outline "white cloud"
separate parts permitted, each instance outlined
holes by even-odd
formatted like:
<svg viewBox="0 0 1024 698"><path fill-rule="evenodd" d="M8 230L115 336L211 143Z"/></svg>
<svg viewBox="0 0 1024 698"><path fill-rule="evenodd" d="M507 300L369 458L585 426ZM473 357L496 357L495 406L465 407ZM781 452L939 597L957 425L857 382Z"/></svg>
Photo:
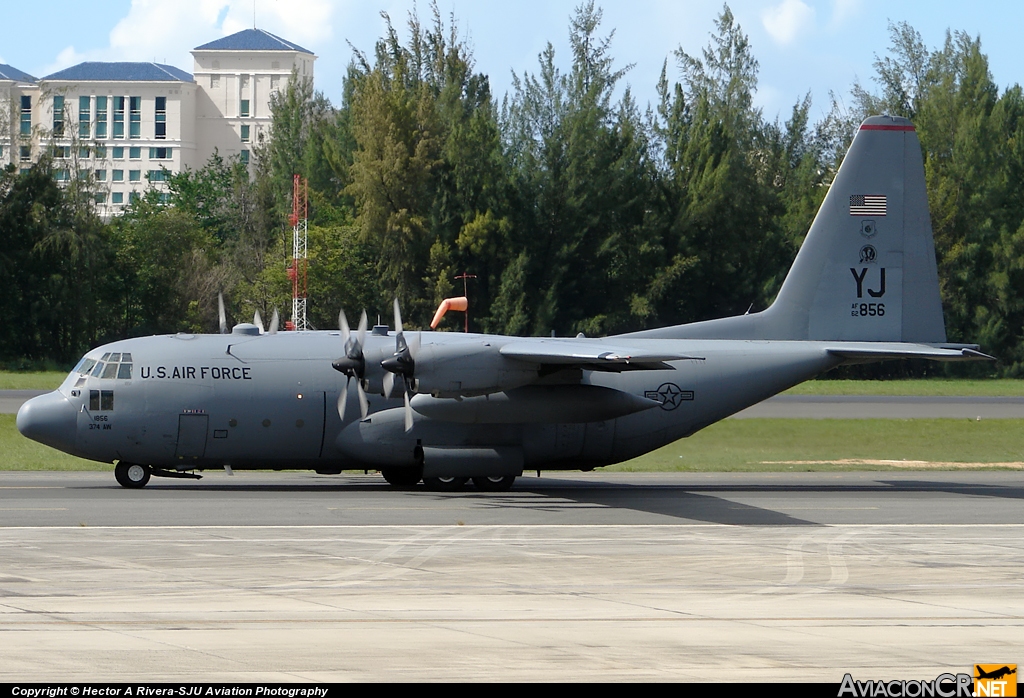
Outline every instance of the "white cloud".
<svg viewBox="0 0 1024 698"><path fill-rule="evenodd" d="M763 26L772 38L778 43L784 45L790 43L802 32L814 26L815 10L800 0L784 0L778 5L764 10L761 15Z"/></svg>
<svg viewBox="0 0 1024 698"><path fill-rule="evenodd" d="M48 75L81 62L87 58L84 55L77 52L73 46L68 46L59 52L53 62L44 69L41 75Z"/></svg>
<svg viewBox="0 0 1024 698"><path fill-rule="evenodd" d="M253 26L253 0L132 0L129 12L111 29L108 46L80 54L71 47L66 48L57 56L47 74L84 60L105 61L153 61L171 64L191 72L193 64L189 51L197 46ZM316 52L316 44L329 40L333 34L332 24L334 5L330 0L264 0L256 4L257 26Z"/></svg>
<svg viewBox="0 0 1024 698"><path fill-rule="evenodd" d="M834 31L840 28L849 20L855 17L860 11L862 3L861 0L833 0L833 4L832 15L828 27L829 31Z"/></svg>

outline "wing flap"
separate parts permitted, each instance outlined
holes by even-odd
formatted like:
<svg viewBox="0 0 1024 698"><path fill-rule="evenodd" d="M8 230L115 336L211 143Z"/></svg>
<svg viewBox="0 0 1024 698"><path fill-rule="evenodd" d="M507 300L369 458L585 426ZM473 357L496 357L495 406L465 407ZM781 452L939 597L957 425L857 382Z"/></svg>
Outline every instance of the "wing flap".
<svg viewBox="0 0 1024 698"><path fill-rule="evenodd" d="M501 347L499 352L504 357L535 364L585 368L589 370L617 371L636 370L673 370L667 362L682 360L703 360L703 358L680 353L612 346L601 342L589 342L550 340L531 340L519 342L512 342Z"/></svg>

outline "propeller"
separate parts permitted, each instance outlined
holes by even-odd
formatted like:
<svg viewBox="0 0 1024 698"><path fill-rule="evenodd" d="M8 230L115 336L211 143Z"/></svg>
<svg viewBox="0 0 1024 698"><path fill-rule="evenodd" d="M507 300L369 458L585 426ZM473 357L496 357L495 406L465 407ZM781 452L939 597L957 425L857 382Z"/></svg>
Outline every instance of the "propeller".
<svg viewBox="0 0 1024 698"><path fill-rule="evenodd" d="M361 419L368 415L368 402L362 386L362 379L365 374L365 360L363 352L367 327L367 317L365 311L362 312L356 335L352 335L346 316L343 310L339 313L339 325L345 350L344 356L332 362L332 367L347 376L345 388L339 395L337 406L339 415L344 420L349 383L352 378L357 378L357 393L359 398Z"/></svg>
<svg viewBox="0 0 1024 698"><path fill-rule="evenodd" d="M276 307L273 311L268 331L268 334L276 334L279 328L279 322L280 320L278 311Z"/></svg>
<svg viewBox="0 0 1024 698"><path fill-rule="evenodd" d="M258 309L254 313L253 324L259 328L260 334L263 334L265 331L261 316Z"/></svg>
<svg viewBox="0 0 1024 698"><path fill-rule="evenodd" d="M218 295L219 330L221 334L228 334L228 329L224 301L222 291Z"/></svg>
<svg viewBox="0 0 1024 698"><path fill-rule="evenodd" d="M413 414L410 399L414 391L415 379L415 357L420 347L420 335L415 336L410 343L406 341L402 324L399 303L396 297L394 304L394 310L396 334L396 351L392 356L382 361L381 365L387 372L384 377L384 395L389 397L394 387L395 376L401 376L403 384L405 415L405 431L411 430L413 425Z"/></svg>

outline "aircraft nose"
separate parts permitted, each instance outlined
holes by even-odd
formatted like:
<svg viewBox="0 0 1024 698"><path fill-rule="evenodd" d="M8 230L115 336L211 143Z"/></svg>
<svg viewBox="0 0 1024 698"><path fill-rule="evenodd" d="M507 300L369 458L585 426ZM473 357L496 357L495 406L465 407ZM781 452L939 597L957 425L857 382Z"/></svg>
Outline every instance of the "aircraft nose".
<svg viewBox="0 0 1024 698"><path fill-rule="evenodd" d="M16 423L19 431L23 436L65 452L72 452L75 446L77 427L77 410L61 393L55 391L33 398L24 403L18 411Z"/></svg>

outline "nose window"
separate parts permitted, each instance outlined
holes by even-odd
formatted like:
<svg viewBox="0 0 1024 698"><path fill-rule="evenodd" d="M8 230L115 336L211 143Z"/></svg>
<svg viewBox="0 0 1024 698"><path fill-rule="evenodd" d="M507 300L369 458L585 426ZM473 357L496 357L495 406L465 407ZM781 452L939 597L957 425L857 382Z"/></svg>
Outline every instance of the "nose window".
<svg viewBox="0 0 1024 698"><path fill-rule="evenodd" d="M114 392L111 390L89 390L89 411L112 411L114 408Z"/></svg>
<svg viewBox="0 0 1024 698"><path fill-rule="evenodd" d="M121 363L118 368L117 377L119 379L130 379L132 370L132 364L128 363Z"/></svg>

